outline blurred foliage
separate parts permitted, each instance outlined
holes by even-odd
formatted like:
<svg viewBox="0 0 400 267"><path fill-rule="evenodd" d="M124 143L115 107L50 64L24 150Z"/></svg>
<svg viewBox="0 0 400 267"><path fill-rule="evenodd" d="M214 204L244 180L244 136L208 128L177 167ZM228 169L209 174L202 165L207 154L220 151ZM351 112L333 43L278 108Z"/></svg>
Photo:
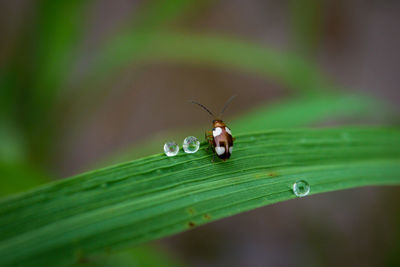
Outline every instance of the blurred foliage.
<svg viewBox="0 0 400 267"><path fill-rule="evenodd" d="M18 37L17 46L9 57L4 68L0 70L1 106L1 125L0 134L4 137L0 141L1 160L0 171L3 174L7 173L8 179L1 180L1 193L9 193L27 189L44 182L50 175L45 171L53 142L57 132L54 126L58 116L53 112L57 105L59 93L66 85L74 59L74 52L83 33L81 25L86 13L87 1L49 1L38 1L35 15L26 19L30 21ZM16 171L14 175L12 170Z"/></svg>
<svg viewBox="0 0 400 267"><path fill-rule="evenodd" d="M312 58L314 57L317 50L320 39L321 31L321 26L322 22L321 20L322 4L322 0L290 0L290 7L292 22L291 20L292 31L294 42L294 48L297 52Z"/></svg>
<svg viewBox="0 0 400 267"><path fill-rule="evenodd" d="M162 32L130 33L121 35L106 46L105 50L100 53L100 57L95 62L97 67L94 71L95 76L103 75L121 67L134 62L141 63L151 61L164 61L182 63L199 64L231 70L237 70L257 74L269 79L273 79L285 85L291 90L295 90L301 93L317 93L328 91L329 84L324 77L313 65L308 63L303 57L288 52L284 53L277 50L248 41L244 41L233 37L175 32ZM147 46L137 46L142 42L146 41Z"/></svg>

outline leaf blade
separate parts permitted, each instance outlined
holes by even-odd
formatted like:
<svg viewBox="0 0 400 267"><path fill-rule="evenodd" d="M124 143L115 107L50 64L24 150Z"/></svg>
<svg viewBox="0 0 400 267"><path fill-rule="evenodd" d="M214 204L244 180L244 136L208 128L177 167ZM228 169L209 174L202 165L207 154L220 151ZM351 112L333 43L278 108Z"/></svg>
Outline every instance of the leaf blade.
<svg viewBox="0 0 400 267"><path fill-rule="evenodd" d="M110 247L114 248L140 243L182 231L204 223L268 204L295 198L289 186L300 177L311 183L311 194L366 185L388 185L400 183L400 129L358 128L342 128L337 129L303 130L277 130L238 136L233 157L230 161L211 164L211 156L202 150L195 155L181 154L173 158L156 155L84 174L62 181L44 186L33 191L8 198L0 202L0 261L5 265L15 263L16 258L27 264L53 263L65 259L72 262L78 250L83 253L93 253Z"/></svg>
<svg viewBox="0 0 400 267"><path fill-rule="evenodd" d="M176 32L150 31L148 32L122 32L104 46L92 64L93 68L87 75L88 82L102 76L114 73L129 65L138 64L160 62L200 65L204 65L232 71L254 74L282 83L290 89L302 93L316 93L332 91L327 86L331 86L327 78L319 72L317 68L302 57L291 52L281 52L276 49L250 41L242 40L238 38L208 34L195 34L183 32Z"/></svg>

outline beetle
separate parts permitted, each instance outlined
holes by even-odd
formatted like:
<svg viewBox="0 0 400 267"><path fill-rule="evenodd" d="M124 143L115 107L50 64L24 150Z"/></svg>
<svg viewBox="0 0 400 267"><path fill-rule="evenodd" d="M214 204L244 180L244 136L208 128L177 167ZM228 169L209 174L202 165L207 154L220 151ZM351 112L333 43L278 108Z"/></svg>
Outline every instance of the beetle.
<svg viewBox="0 0 400 267"><path fill-rule="evenodd" d="M236 95L234 95L227 100L225 104L218 117L218 118L205 106L195 101L190 101L194 104L197 104L202 108L210 115L215 119L212 121L213 127L212 131L208 131L205 133L205 137L210 146L214 151L217 156L224 161L228 160L232 154L233 148L233 143L235 139L232 135L230 128L220 119L224 112Z"/></svg>

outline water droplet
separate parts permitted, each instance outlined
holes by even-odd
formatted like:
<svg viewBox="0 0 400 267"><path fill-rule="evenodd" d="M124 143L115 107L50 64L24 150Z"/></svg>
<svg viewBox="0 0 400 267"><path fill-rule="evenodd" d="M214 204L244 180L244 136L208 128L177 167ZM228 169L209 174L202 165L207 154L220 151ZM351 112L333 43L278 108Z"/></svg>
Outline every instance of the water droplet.
<svg viewBox="0 0 400 267"><path fill-rule="evenodd" d="M307 181L301 180L297 180L293 185L293 192L296 196L301 197L307 196L309 194L310 190L310 186Z"/></svg>
<svg viewBox="0 0 400 267"><path fill-rule="evenodd" d="M179 147L177 143L172 141L170 141L164 144L164 151L166 155L170 157L175 156L177 155L179 151Z"/></svg>
<svg viewBox="0 0 400 267"><path fill-rule="evenodd" d="M185 138L183 142L183 150L187 153L194 153L198 151L200 146L200 143L196 137L192 136L189 136Z"/></svg>

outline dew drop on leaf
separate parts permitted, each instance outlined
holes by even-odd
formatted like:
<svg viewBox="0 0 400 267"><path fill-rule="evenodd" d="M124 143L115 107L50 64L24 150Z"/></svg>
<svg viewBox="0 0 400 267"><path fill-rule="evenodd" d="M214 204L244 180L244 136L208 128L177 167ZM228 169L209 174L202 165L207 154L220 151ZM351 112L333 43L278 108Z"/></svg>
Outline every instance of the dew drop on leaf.
<svg viewBox="0 0 400 267"><path fill-rule="evenodd" d="M310 191L310 185L304 180L297 180L293 185L292 190L293 188L293 193L298 197L303 197L308 195Z"/></svg>
<svg viewBox="0 0 400 267"><path fill-rule="evenodd" d="M164 144L164 151L167 156L170 157L177 155L179 151L179 145L175 142L171 141Z"/></svg>
<svg viewBox="0 0 400 267"><path fill-rule="evenodd" d="M195 153L199 150L200 144L200 143L196 137L192 136L189 136L185 138L183 142L183 150L187 153Z"/></svg>

